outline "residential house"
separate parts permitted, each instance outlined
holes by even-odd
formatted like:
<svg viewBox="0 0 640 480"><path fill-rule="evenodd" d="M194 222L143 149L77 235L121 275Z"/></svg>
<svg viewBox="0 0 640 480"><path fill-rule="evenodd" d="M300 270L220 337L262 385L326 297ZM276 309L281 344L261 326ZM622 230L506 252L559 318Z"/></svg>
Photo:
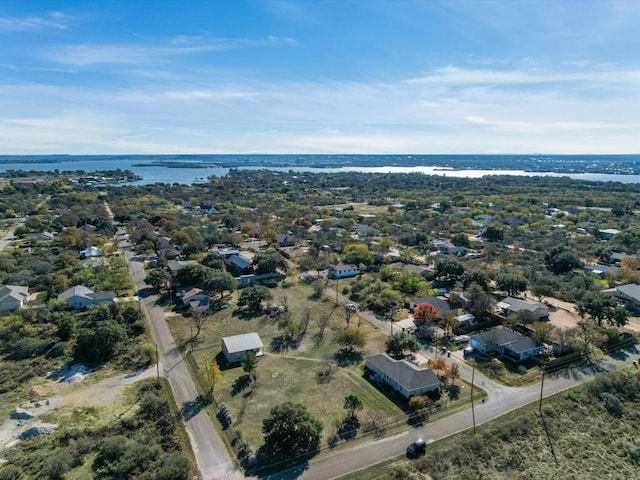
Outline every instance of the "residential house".
<svg viewBox="0 0 640 480"><path fill-rule="evenodd" d="M456 319L457 320L460 327L464 327L469 325L475 322L475 317L473 314L467 313L469 314L465 314L457 316Z"/></svg>
<svg viewBox="0 0 640 480"><path fill-rule="evenodd" d="M230 363L236 363L243 360L247 352L252 352L258 357L263 356L263 344L258 334L254 332L229 337L225 337L221 339L222 352L226 359Z"/></svg>
<svg viewBox="0 0 640 480"><path fill-rule="evenodd" d="M488 214L478 214L473 217L474 220L481 222L489 222L493 220L493 216Z"/></svg>
<svg viewBox="0 0 640 480"><path fill-rule="evenodd" d="M451 304L446 297L436 296L427 296L423 297L417 298L410 300L408 307L412 313L418 305L425 302L432 304L437 310L437 315L438 319L442 319L445 313L449 311L455 311L456 307Z"/></svg>
<svg viewBox="0 0 640 480"><path fill-rule="evenodd" d="M171 274L175 273L186 266L190 265L194 265L198 263L194 260L185 260L179 261L175 260L171 260L167 262L167 268Z"/></svg>
<svg viewBox="0 0 640 480"><path fill-rule="evenodd" d="M54 238L54 234L50 232L33 232L28 235L28 239L29 238L34 241L43 242L49 242L53 240Z"/></svg>
<svg viewBox="0 0 640 480"><path fill-rule="evenodd" d="M625 285L622 285L615 288L615 297L623 301L628 308L635 310L640 310L640 285L634 284L629 284Z"/></svg>
<svg viewBox="0 0 640 480"><path fill-rule="evenodd" d="M620 267L614 265L592 264L591 265L587 265L583 268L585 272L593 274L598 276L604 279L607 273L616 274L620 271Z"/></svg>
<svg viewBox="0 0 640 480"><path fill-rule="evenodd" d="M91 306L114 301L115 295L113 291L96 292L86 287L79 285L77 285L66 290L58 295L58 300L66 302L71 308L78 309L82 309Z"/></svg>
<svg viewBox="0 0 640 480"><path fill-rule="evenodd" d="M296 242L296 238L294 234L290 232L289 232L285 234L280 234L276 235L275 241L282 247L295 246Z"/></svg>
<svg viewBox="0 0 640 480"><path fill-rule="evenodd" d="M358 267L352 264L347 264L343 265L331 266L329 269L329 277L336 279L352 277L356 276L359 272Z"/></svg>
<svg viewBox="0 0 640 480"><path fill-rule="evenodd" d="M454 244L449 241L441 240L434 240L433 245L434 249L439 252L445 254L456 255L460 256L465 254L466 250L464 247L452 245Z"/></svg>
<svg viewBox="0 0 640 480"><path fill-rule="evenodd" d="M496 328L471 336L470 346L485 354L493 354L497 353L512 360L521 361L533 356L537 355L542 351L543 346L531 338L514 331L504 328Z"/></svg>
<svg viewBox="0 0 640 480"><path fill-rule="evenodd" d="M355 231L358 237L364 237L377 236L381 234L381 231L377 229L366 224L359 223L355 225Z"/></svg>
<svg viewBox="0 0 640 480"><path fill-rule="evenodd" d="M614 229L610 228L612 229L602 229L598 230L598 233L601 239L606 240L611 240L613 237L621 232L620 230Z"/></svg>
<svg viewBox="0 0 640 480"><path fill-rule="evenodd" d="M525 224L525 221L519 218L511 216L509 216L502 219L502 223L506 225L513 226L521 226Z"/></svg>
<svg viewBox="0 0 640 480"><path fill-rule="evenodd" d="M417 396L424 395L428 393L438 391L441 383L436 374L429 368L421 368L405 360L396 360L390 357L386 353L382 353L366 357L365 362L365 368L374 374L374 378L385 383L407 399L413 396Z"/></svg>
<svg viewBox="0 0 640 480"><path fill-rule="evenodd" d="M226 258L226 262L236 274L243 274L248 273L251 269L252 260L246 256L241 254L231 255Z"/></svg>
<svg viewBox="0 0 640 480"><path fill-rule="evenodd" d="M0 287L0 311L11 311L16 310L24 306L28 300L29 294L27 286L4 285Z"/></svg>
<svg viewBox="0 0 640 480"><path fill-rule="evenodd" d="M526 316L532 320L540 320L540 319L548 316L549 310L546 304L539 302L532 302L511 297L506 297L496 305L502 309L504 315L514 314Z"/></svg>
<svg viewBox="0 0 640 480"><path fill-rule="evenodd" d="M636 255L617 252L612 252L607 262L604 258L600 260L604 263L611 264L618 266L621 266L622 261L627 259L632 260L637 260L638 256Z"/></svg>
<svg viewBox="0 0 640 480"><path fill-rule="evenodd" d="M208 252L218 254L225 258L227 258L233 255L238 255L240 254L240 250L233 248L211 248Z"/></svg>
<svg viewBox="0 0 640 480"><path fill-rule="evenodd" d="M208 311L210 306L211 300L209 296L204 293L200 288L193 287L188 289L183 289L180 296L184 305L189 308L193 312L203 312Z"/></svg>

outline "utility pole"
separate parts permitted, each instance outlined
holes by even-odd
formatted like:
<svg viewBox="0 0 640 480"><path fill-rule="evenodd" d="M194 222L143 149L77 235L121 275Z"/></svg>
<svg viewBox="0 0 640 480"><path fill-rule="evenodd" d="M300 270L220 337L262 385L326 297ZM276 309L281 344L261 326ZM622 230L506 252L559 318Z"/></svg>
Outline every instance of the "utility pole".
<svg viewBox="0 0 640 480"><path fill-rule="evenodd" d="M545 374L545 368L544 366L540 368L542 375L541 386L539 404L539 410L541 413L542 406L543 394L543 390Z"/></svg>

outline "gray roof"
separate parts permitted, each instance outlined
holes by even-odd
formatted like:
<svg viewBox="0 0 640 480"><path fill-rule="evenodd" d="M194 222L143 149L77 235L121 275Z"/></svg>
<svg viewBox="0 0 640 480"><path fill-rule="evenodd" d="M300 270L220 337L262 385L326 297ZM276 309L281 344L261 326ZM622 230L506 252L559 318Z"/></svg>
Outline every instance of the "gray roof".
<svg viewBox="0 0 640 480"><path fill-rule="evenodd" d="M538 342L517 332L503 328L496 328L473 336L472 339L479 339L486 345L495 344L501 346L505 346L509 345L512 350L517 353L521 353L541 346Z"/></svg>
<svg viewBox="0 0 640 480"><path fill-rule="evenodd" d="M233 353L262 348L263 344L258 334L254 332L250 333L228 337L221 338L222 345L226 345L228 353Z"/></svg>
<svg viewBox="0 0 640 480"><path fill-rule="evenodd" d="M439 315L442 312L455 309L455 307L449 303L449 302L446 298L442 298L435 296L427 296L425 297L418 298L411 300L411 303L417 306L421 303L425 303L426 302L432 304L437 310Z"/></svg>
<svg viewBox="0 0 640 480"><path fill-rule="evenodd" d="M440 385L440 381L434 372L430 368L422 369L411 363L405 360L397 360L390 358L386 353L382 353L366 357L366 364L374 366L396 382L409 392L425 387L431 386L435 387Z"/></svg>
<svg viewBox="0 0 640 480"><path fill-rule="evenodd" d="M630 298L636 299L636 300L640 301L640 285L634 284L626 284L628 285L623 285L616 287L616 290L621 293Z"/></svg>
<svg viewBox="0 0 640 480"><path fill-rule="evenodd" d="M96 292L84 286L80 285L75 286L70 288L59 294L57 298L60 300L68 300L68 299L76 296L85 297Z"/></svg>
<svg viewBox="0 0 640 480"><path fill-rule="evenodd" d="M173 261L168 261L167 264L168 269L172 272L176 272L186 266L191 265L197 264L198 263L194 260L185 260L175 261L171 260Z"/></svg>
<svg viewBox="0 0 640 480"><path fill-rule="evenodd" d="M357 270L359 268L355 265L351 264L346 264L342 265L332 266L331 269L336 272L340 272L353 270Z"/></svg>
<svg viewBox="0 0 640 480"><path fill-rule="evenodd" d="M497 304L499 308L507 309L513 312L518 312L525 311L534 312L539 309L548 310L548 307L544 303L536 302L531 302L511 297L507 297Z"/></svg>
<svg viewBox="0 0 640 480"><path fill-rule="evenodd" d="M0 303L4 303L11 299L20 302L29 295L27 286L3 285L5 286L0 287Z"/></svg>
<svg viewBox="0 0 640 480"><path fill-rule="evenodd" d="M247 268L251 265L251 260L247 257L243 255L232 255L228 257L227 262L241 270L245 270Z"/></svg>
<svg viewBox="0 0 640 480"><path fill-rule="evenodd" d="M620 269L620 267L610 265L596 264L592 264L584 267L584 270L589 272L596 273L607 273L605 272L617 273Z"/></svg>

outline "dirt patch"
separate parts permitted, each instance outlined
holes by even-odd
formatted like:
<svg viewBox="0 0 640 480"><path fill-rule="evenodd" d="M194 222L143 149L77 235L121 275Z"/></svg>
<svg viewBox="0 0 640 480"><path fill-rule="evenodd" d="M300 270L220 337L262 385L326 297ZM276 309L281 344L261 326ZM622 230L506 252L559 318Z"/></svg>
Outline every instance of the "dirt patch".
<svg viewBox="0 0 640 480"><path fill-rule="evenodd" d="M561 309L555 309L555 311L549 311L549 319L552 324L556 327L565 329L576 328L580 318L577 314Z"/></svg>

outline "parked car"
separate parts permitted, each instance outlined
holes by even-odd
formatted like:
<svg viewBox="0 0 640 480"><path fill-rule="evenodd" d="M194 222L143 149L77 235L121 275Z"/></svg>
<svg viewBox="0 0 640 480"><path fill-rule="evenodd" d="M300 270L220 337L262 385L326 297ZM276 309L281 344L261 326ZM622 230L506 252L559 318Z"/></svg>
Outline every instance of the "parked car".
<svg viewBox="0 0 640 480"><path fill-rule="evenodd" d="M453 343L458 344L468 342L470 339L471 338L467 335L460 335L453 338Z"/></svg>
<svg viewBox="0 0 640 480"><path fill-rule="evenodd" d="M426 454L426 443L421 437L413 442L408 446L406 450L407 456L412 457L417 457Z"/></svg>
<svg viewBox="0 0 640 480"><path fill-rule="evenodd" d="M463 355L468 356L466 355L470 355L476 352L476 350L474 347L468 346L469 347L465 347L463 351Z"/></svg>

